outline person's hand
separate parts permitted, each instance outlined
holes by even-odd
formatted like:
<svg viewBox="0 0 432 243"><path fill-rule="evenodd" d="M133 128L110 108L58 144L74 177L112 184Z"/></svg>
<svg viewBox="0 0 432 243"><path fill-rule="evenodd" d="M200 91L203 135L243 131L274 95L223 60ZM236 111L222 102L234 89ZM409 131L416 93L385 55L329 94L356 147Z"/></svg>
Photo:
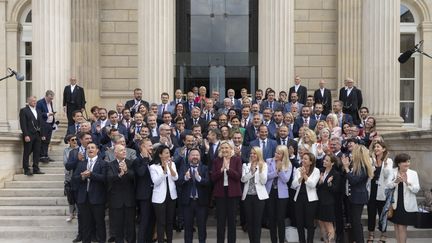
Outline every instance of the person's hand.
<svg viewBox="0 0 432 243"><path fill-rule="evenodd" d="M84 153L80 152L78 154L78 160L82 161L83 159L84 161L85 155L84 157Z"/></svg>
<svg viewBox="0 0 432 243"><path fill-rule="evenodd" d="M241 156L241 151L239 147L238 146L234 146L234 149L235 155L240 156Z"/></svg>
<svg viewBox="0 0 432 243"><path fill-rule="evenodd" d="M319 184L322 184L324 181L324 173L321 173L320 175Z"/></svg>
<svg viewBox="0 0 432 243"><path fill-rule="evenodd" d="M134 139L135 140L142 140L142 138L140 134L136 133L135 132Z"/></svg>
<svg viewBox="0 0 432 243"><path fill-rule="evenodd" d="M188 180L191 178L190 171L189 169L185 174L185 178Z"/></svg>
<svg viewBox="0 0 432 243"><path fill-rule="evenodd" d="M31 140L32 139L28 136L25 136L24 138L25 142L30 142Z"/></svg>
<svg viewBox="0 0 432 243"><path fill-rule="evenodd" d="M47 137L43 136L41 138L42 141L45 141L47 139L45 138Z"/></svg>
<svg viewBox="0 0 432 243"><path fill-rule="evenodd" d="M259 174L260 172L261 174L263 169L264 163L260 162L261 163L258 163Z"/></svg>
<svg viewBox="0 0 432 243"><path fill-rule="evenodd" d="M195 178L201 177L200 176L198 169L195 169L195 175L194 173Z"/></svg>
<svg viewBox="0 0 432 243"><path fill-rule="evenodd" d="M207 139L204 139L204 144L206 152L207 151L211 148L210 147L209 143Z"/></svg>
<svg viewBox="0 0 432 243"><path fill-rule="evenodd" d="M101 128L100 124L97 124L96 127L96 131L98 134L99 132L100 134Z"/></svg>
<svg viewBox="0 0 432 243"><path fill-rule="evenodd" d="M167 165L166 161L162 161L161 165L163 169L164 173L168 172L167 171Z"/></svg>
<svg viewBox="0 0 432 243"><path fill-rule="evenodd" d="M276 165L277 172L280 172L282 169L282 161L278 161L277 160Z"/></svg>
<svg viewBox="0 0 432 243"><path fill-rule="evenodd" d="M333 176L330 176L327 180L328 183L331 183L333 180Z"/></svg>

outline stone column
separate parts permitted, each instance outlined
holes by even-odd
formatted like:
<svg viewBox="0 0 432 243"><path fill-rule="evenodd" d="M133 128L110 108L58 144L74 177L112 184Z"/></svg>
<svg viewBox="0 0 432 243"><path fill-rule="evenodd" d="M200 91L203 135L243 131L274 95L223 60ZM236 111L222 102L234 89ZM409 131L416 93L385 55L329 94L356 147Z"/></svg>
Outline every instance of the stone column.
<svg viewBox="0 0 432 243"><path fill-rule="evenodd" d="M56 93L54 105L54 109L62 114L62 98L64 86L67 84L70 77L71 51L71 0L56 1L48 0L32 0L33 34L33 94L39 98L43 97L46 90L51 89Z"/></svg>
<svg viewBox="0 0 432 243"><path fill-rule="evenodd" d="M259 88L264 89L271 86L277 92L283 90L287 91L293 82L294 58L294 1L278 0L266 0L264 1L259 1L258 34L258 74Z"/></svg>
<svg viewBox="0 0 432 243"><path fill-rule="evenodd" d="M19 110L23 105L20 101L20 96L19 89L24 84L21 82L17 82L13 76L6 81L7 87L4 91L6 93L5 97L7 101L6 109L4 109L9 125L10 131L17 131L19 128ZM19 61L18 47L19 45L19 31L20 25L16 22L10 22L5 24L6 30L6 54L7 66L13 68L19 69L20 66ZM24 70L18 70L22 73L24 73Z"/></svg>
<svg viewBox="0 0 432 243"><path fill-rule="evenodd" d="M400 0L363 0L363 53L362 80L360 87L362 88L363 94L364 105L369 107L371 114L377 117L377 123L381 131L394 131L402 127L402 119L399 114L400 86L400 66L397 59L400 53L400 23L399 25Z"/></svg>
<svg viewBox="0 0 432 243"><path fill-rule="evenodd" d="M71 74L75 76L80 84L85 88L85 92L87 104L98 104L97 100L99 99L99 82L100 84L99 70L99 1L95 0L71 0L71 60ZM90 105L86 106L89 110Z"/></svg>
<svg viewBox="0 0 432 243"><path fill-rule="evenodd" d="M419 110L420 117L419 126L424 129L432 129L432 105L432 83L429 78L432 77L432 60L426 57L419 58L421 69L421 73L420 77L423 77L423 82L419 82L420 87L419 101L417 105L420 107ZM425 53L432 54L432 22L424 22L419 26L419 30L422 34L422 40L424 40L423 50Z"/></svg>
<svg viewBox="0 0 432 243"><path fill-rule="evenodd" d="M0 0L0 46L6 46L6 4L4 1ZM7 111L7 85L6 80L0 81L0 110ZM0 50L0 55L4 58L0 58L0 78L4 77L7 73L6 61L6 48L4 50ZM1 112L0 115L0 131L9 131L9 126L7 120L7 112Z"/></svg>
<svg viewBox="0 0 432 243"><path fill-rule="evenodd" d="M360 83L362 82L361 76L362 68L361 70L362 64L362 0L339 0L338 3L338 79L339 87L343 87L343 82L347 77L351 77L356 81Z"/></svg>
<svg viewBox="0 0 432 243"><path fill-rule="evenodd" d="M174 90L175 40L175 1L169 0L140 0L138 3L138 54L139 86L143 91L143 99L152 102L156 102L160 101L160 96L161 92L167 92L173 97Z"/></svg>

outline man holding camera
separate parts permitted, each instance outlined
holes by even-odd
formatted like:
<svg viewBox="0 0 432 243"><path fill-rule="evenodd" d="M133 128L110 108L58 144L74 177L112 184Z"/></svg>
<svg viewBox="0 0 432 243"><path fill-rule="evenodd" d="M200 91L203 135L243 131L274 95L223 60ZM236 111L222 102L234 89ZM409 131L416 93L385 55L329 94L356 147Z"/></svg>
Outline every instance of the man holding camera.
<svg viewBox="0 0 432 243"><path fill-rule="evenodd" d="M40 161L46 163L55 161L48 156L48 148L50 143L53 130L55 124L55 116L56 112L54 110L52 102L54 98L54 92L51 90L46 90L45 97L37 101L36 110L41 113L42 117L42 124L40 124L44 127L45 135L45 140L41 141L40 157Z"/></svg>

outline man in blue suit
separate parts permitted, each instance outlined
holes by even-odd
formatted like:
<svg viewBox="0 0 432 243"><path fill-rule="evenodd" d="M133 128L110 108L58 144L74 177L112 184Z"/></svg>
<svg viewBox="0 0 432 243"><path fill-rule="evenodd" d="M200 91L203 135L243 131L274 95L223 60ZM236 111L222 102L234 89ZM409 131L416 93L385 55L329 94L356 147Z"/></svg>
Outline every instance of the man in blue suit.
<svg viewBox="0 0 432 243"><path fill-rule="evenodd" d="M275 93L274 91L270 91L267 96L267 100L262 102L260 106L260 110L262 113L265 108L269 108L273 110L273 111L280 110L284 110L284 106L279 103L279 102L275 100Z"/></svg>
<svg viewBox="0 0 432 243"><path fill-rule="evenodd" d="M115 110L111 110L108 112L108 116L109 120L105 126L102 130L101 141L99 142L103 145L109 143L112 139L108 136L111 129L115 129L127 139L128 137L128 131L126 127L122 124L118 122L118 115L116 111ZM128 142L126 139L126 143Z"/></svg>
<svg viewBox="0 0 432 243"><path fill-rule="evenodd" d="M303 106L301 112L301 117L299 117L296 119L295 119L293 127L293 133L294 137L298 137L299 135L299 130L301 126L306 126L311 129L314 130L317 122L314 118L315 117L311 117L311 107L305 106Z"/></svg>
<svg viewBox="0 0 432 243"><path fill-rule="evenodd" d="M263 124L259 126L258 131L258 138L254 140L250 143L250 148L255 147L259 147L261 148L263 152L263 157L265 161L269 158L273 158L274 156L277 145L277 142L274 140L269 138L268 136L269 134L267 126Z"/></svg>
<svg viewBox="0 0 432 243"><path fill-rule="evenodd" d="M47 90L44 98L38 100L36 106L36 110L42 114L42 126L44 126L45 136L45 140L41 141L40 157L40 161L45 163L50 162L55 160L49 158L48 153L48 149L51 139L54 123L55 125L55 113L52 102L54 98L54 92L51 90Z"/></svg>
<svg viewBox="0 0 432 243"><path fill-rule="evenodd" d="M157 115L160 120L162 117L163 112L167 111L171 113L173 113L174 109L174 106L170 105L169 102L169 94L165 92L164 91L161 95L161 103L158 107Z"/></svg>
<svg viewBox="0 0 432 243"><path fill-rule="evenodd" d="M234 89L228 89L227 94L227 99L228 97L231 101L232 105L233 108L237 110L241 109L242 105L240 101L241 100L236 99L235 97L235 93Z"/></svg>
<svg viewBox="0 0 432 243"><path fill-rule="evenodd" d="M82 242L89 243L91 242L92 234L92 229L96 228L96 235L99 242L106 242L105 214L106 194L106 189L105 185L106 181L106 177L107 163L98 156L98 150L97 145L93 143L89 143L86 148L87 160L79 161L73 175L75 181L79 182L77 190L77 198L76 200L79 208L82 226Z"/></svg>
<svg viewBox="0 0 432 243"><path fill-rule="evenodd" d="M178 182L182 188L182 192L179 199L183 206L184 218L185 222L184 229L185 229L184 236L184 242L188 243L192 243L194 219L196 219L198 230L198 238L200 243L206 242L206 226L209 197L209 175L207 166L201 163L200 149L194 148L190 150L188 157L189 164L184 164L180 170Z"/></svg>

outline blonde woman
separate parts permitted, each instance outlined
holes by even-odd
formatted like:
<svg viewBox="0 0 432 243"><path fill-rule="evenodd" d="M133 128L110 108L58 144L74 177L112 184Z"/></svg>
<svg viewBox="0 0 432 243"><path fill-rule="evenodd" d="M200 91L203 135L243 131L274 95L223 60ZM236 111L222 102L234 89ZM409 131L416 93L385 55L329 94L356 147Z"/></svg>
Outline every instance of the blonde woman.
<svg viewBox="0 0 432 243"><path fill-rule="evenodd" d="M315 167L316 161L315 156L310 152L302 155L302 167L299 167L295 172L292 184L292 188L296 190L296 193L294 197L295 205L295 216L297 224L297 229L300 243L313 243L314 235L314 221L318 204L318 197L316 187L320 177L320 171ZM307 228L307 241L304 229Z"/></svg>
<svg viewBox="0 0 432 243"><path fill-rule="evenodd" d="M228 243L236 243L236 213L237 207L241 193L241 186L240 182L242 175L242 163L240 157L234 156L234 150L232 145L226 141L221 141L219 148L219 156L213 161L211 179L213 181L214 185L213 195L215 199L216 205L217 231L217 243L223 243L225 239L225 228L228 224Z"/></svg>
<svg viewBox="0 0 432 243"><path fill-rule="evenodd" d="M320 131L324 128L329 128L329 127L326 121L322 120L319 120L319 122L318 120L314 130L317 136L319 137L320 133Z"/></svg>
<svg viewBox="0 0 432 243"><path fill-rule="evenodd" d="M339 125L337 115L333 113L331 113L326 117L326 121L331 132L331 136L333 137L336 136L341 137L342 135L342 131L340 126Z"/></svg>
<svg viewBox="0 0 432 243"><path fill-rule="evenodd" d="M244 208L246 219L249 241L253 243L259 243L261 236L261 223L266 200L269 197L265 186L267 181L267 165L264 161L262 151L260 147L252 147L250 154L250 158L249 163L243 164L241 181L245 184L243 190L242 200L244 201Z"/></svg>
<svg viewBox="0 0 432 243"><path fill-rule="evenodd" d="M266 161L268 169L266 188L269 195L269 199L267 202L269 227L270 231L271 242L276 243L278 242L283 243L285 240L285 218L289 197L288 187L287 184L291 177L293 168L289 158L289 154L287 146L279 145L276 149L274 158L270 158Z"/></svg>
<svg viewBox="0 0 432 243"><path fill-rule="evenodd" d="M353 236L353 240L356 242L364 242L363 231L363 227L361 223L361 217L364 205L368 203L368 193L366 183L367 185L368 179L373 179L373 171L368 149L362 145L355 145L352 152L352 161L350 161L349 157L343 156L342 158L343 170L346 178L348 182L351 194L349 196L350 209L349 213L351 214L351 221Z"/></svg>

